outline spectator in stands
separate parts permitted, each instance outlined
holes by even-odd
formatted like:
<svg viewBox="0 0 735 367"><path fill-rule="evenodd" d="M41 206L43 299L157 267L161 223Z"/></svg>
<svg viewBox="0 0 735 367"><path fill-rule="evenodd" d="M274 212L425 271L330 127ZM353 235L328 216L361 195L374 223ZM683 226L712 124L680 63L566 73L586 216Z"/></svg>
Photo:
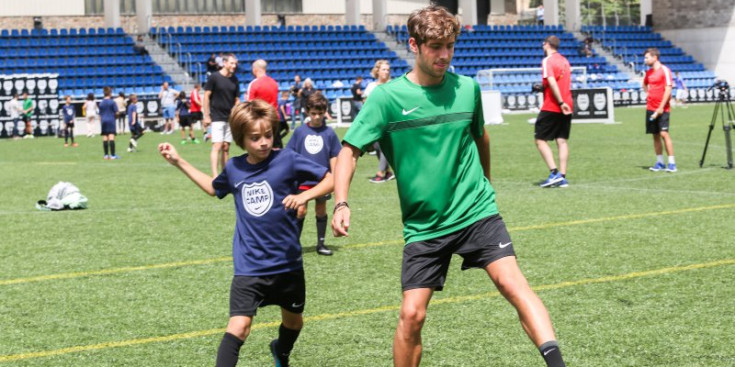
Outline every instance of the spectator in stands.
<svg viewBox="0 0 735 367"><path fill-rule="evenodd" d="M142 35L138 35L135 42L134 47L133 45L134 52L142 56L147 55L148 53L145 46L144 39Z"/></svg>
<svg viewBox="0 0 735 367"><path fill-rule="evenodd" d="M302 125L304 122L305 109L306 101L309 96L313 94L318 91L314 87L313 82L310 78L306 78L303 83L303 88L301 88L298 95L299 95L301 109L300 114L301 112L301 119Z"/></svg>
<svg viewBox="0 0 735 367"><path fill-rule="evenodd" d="M355 82L351 88L353 108L355 112L355 116L357 115L362 107L363 103L363 88L362 83L363 79L362 76L357 76Z"/></svg>
<svg viewBox="0 0 735 367"><path fill-rule="evenodd" d="M118 108L117 119L117 128L121 133L125 133L126 117L126 103L125 96L124 92L119 92L118 96L114 100Z"/></svg>
<svg viewBox="0 0 735 367"><path fill-rule="evenodd" d="M340 140L334 130L326 125L325 118L329 102L319 91L309 97L304 106L309 117L308 122L297 128L288 143L287 148L316 163L332 172L336 163L337 156L341 148ZM331 256L333 252L325 245L325 238L328 220L326 208L326 202L332 197L329 194L315 198L315 206L317 237L317 245L316 250L319 255ZM301 232L307 211L308 203L298 208L297 213L299 232ZM315 180L305 182L297 188L301 193L312 188L319 182Z"/></svg>
<svg viewBox="0 0 735 367"><path fill-rule="evenodd" d="M682 106L686 107L685 102L687 95L688 90L686 86L682 77L681 77L679 72L676 72L674 81L676 90L676 104Z"/></svg>
<svg viewBox="0 0 735 367"><path fill-rule="evenodd" d="M299 95L303 86L301 80L300 75L294 75L294 82L290 88L291 95L294 99L292 104L291 115L291 130L295 129L296 116L298 116L302 125L303 123L303 115L301 112L301 100Z"/></svg>
<svg viewBox="0 0 735 367"><path fill-rule="evenodd" d="M214 52L209 58L207 61L207 73L208 77L211 73L218 71L220 68L217 60L217 56Z"/></svg>
<svg viewBox="0 0 735 367"><path fill-rule="evenodd" d="M536 12L536 16L537 24L543 26L544 24L544 8L543 4L541 4L537 7Z"/></svg>
<svg viewBox="0 0 735 367"><path fill-rule="evenodd" d="M571 90L571 69L568 60L558 52L560 41L557 36L551 35L546 37L542 47L546 56L542 62L542 73L544 92L544 101L535 124L535 141L537 148L550 171L548 178L541 183L540 187L567 187L569 183L566 179L569 150L567 142L570 134L573 105ZM554 158L553 153L547 141L555 140L558 149L559 161L558 169Z"/></svg>
<svg viewBox="0 0 735 367"><path fill-rule="evenodd" d="M137 141L144 135L144 130L140 121L140 115L137 109L137 101L138 103L137 95L131 94L129 100L128 99L127 114L129 126L129 129L131 133L131 137L129 143L128 152L133 152L137 151Z"/></svg>
<svg viewBox="0 0 735 367"><path fill-rule="evenodd" d="M30 139L34 138L34 134L32 130L32 119L35 107L35 103L29 96L28 92L23 92L22 113L22 118L25 124L25 132L24 139Z"/></svg>
<svg viewBox="0 0 735 367"><path fill-rule="evenodd" d="M212 125L212 149L210 153L210 160L212 177L217 177L219 173L218 167L219 163L224 168L229 156L229 147L232 140L232 136L228 122L232 108L240 102L239 81L235 74L238 61L234 54L228 53L223 56L225 66L217 72L210 75L204 88L205 90L202 107L203 123L206 126Z"/></svg>
<svg viewBox="0 0 735 367"><path fill-rule="evenodd" d="M197 123L202 121L202 99L200 91L201 89L201 83L196 83L193 90L190 93L189 101L190 105L190 109L192 125L193 126ZM206 130L202 127L205 138L206 143Z"/></svg>
<svg viewBox="0 0 735 367"><path fill-rule="evenodd" d="M82 109L86 119L87 125L87 137L92 137L94 136L93 132L94 126L96 122L99 111L99 109L93 93L88 93L87 98L83 105Z"/></svg>
<svg viewBox="0 0 735 367"><path fill-rule="evenodd" d="M175 101L180 92L169 87L169 82L164 82L158 95L161 105L164 121L164 127L161 134L172 134L174 129L173 124L176 112L176 106Z"/></svg>
<svg viewBox="0 0 735 367"><path fill-rule="evenodd" d="M593 56L593 52L592 51L591 46L589 43L585 42L586 43L583 43L579 50L579 55L585 57L591 57Z"/></svg>
<svg viewBox="0 0 735 367"><path fill-rule="evenodd" d="M676 172L677 170L674 155L673 143L669 133L669 123L670 103L673 81L670 69L664 65L659 61L660 51L656 48L648 48L644 54L644 61L646 65L650 67L645 76L643 82L643 88L647 95L646 128L646 134L652 134L654 149L656 156L656 164L648 169L655 172L661 171ZM668 157L668 165L664 164L663 154L663 147L665 147Z"/></svg>
<svg viewBox="0 0 735 367"><path fill-rule="evenodd" d="M19 123L21 120L22 109L22 105L17 97L19 97L18 93L13 93L13 96L11 100L8 105L9 114L11 119L13 123L12 135L14 140L21 139L18 127Z"/></svg>
<svg viewBox="0 0 735 367"><path fill-rule="evenodd" d="M371 72L371 75L374 81L368 84L363 93L363 97L367 99L377 86L387 83L391 78L389 60L377 60ZM375 153L379 161L379 165L378 170L374 176L370 178L370 183L383 183L394 179L395 175L391 171L388 161L379 144L377 141L372 144L372 149Z"/></svg>
<svg viewBox="0 0 735 367"><path fill-rule="evenodd" d="M103 87L104 99L100 102L99 111L101 126L101 133L103 140L104 159L109 160L118 160L120 157L116 155L115 148L116 122L116 117L118 110L117 105L112 98L112 91L111 87Z"/></svg>
<svg viewBox="0 0 735 367"><path fill-rule="evenodd" d="M181 135L181 144L183 145L188 143L189 141L194 144L199 144L200 142L196 138L193 131L192 125L193 123L191 117L190 109L190 105L187 100L186 92L181 91L178 96L176 102L176 113L179 123ZM187 142L186 130L187 126L189 130L188 140Z"/></svg>
<svg viewBox="0 0 735 367"><path fill-rule="evenodd" d="M76 113L74 106L71 103L71 98L68 94L65 98L65 104L61 109L64 126L64 148L69 146L68 142L70 138L73 147L77 147L78 145L74 140L74 128Z"/></svg>
<svg viewBox="0 0 735 367"><path fill-rule="evenodd" d="M273 106L274 110L278 111L278 84L274 79L267 75L267 61L259 59L252 63L251 68L251 72L255 78L248 86L246 94L246 100L251 101L255 99L261 99ZM274 141L273 146L275 149L279 149L283 148L281 126L278 126L278 131L274 131Z"/></svg>

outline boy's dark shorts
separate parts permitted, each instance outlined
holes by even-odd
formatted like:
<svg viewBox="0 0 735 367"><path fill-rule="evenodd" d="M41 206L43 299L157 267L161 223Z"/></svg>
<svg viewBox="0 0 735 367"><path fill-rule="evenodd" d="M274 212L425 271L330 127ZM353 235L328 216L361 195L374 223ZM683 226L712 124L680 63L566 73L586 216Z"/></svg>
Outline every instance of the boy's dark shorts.
<svg viewBox="0 0 735 367"><path fill-rule="evenodd" d="M557 139L559 138L568 140L570 135L572 115L566 115L562 113L547 111L541 111L538 116L535 125L535 139L548 141Z"/></svg>
<svg viewBox="0 0 735 367"><path fill-rule="evenodd" d="M75 121L73 120L69 120L71 121L66 121L65 120L64 125L69 128L74 128L75 126Z"/></svg>
<svg viewBox="0 0 735 367"><path fill-rule="evenodd" d="M202 112L191 112L190 117L190 121L193 122L201 121L203 118L203 116Z"/></svg>
<svg viewBox="0 0 735 367"><path fill-rule="evenodd" d="M191 125L192 120L190 115L186 115L188 116L180 116L179 119L179 126L182 128L186 127L190 127Z"/></svg>
<svg viewBox="0 0 735 367"><path fill-rule="evenodd" d="M650 121L650 116L656 111L646 110L646 134L658 134L663 131L668 132L669 130L669 119L670 115L669 112L665 112L652 121Z"/></svg>
<svg viewBox="0 0 735 367"><path fill-rule="evenodd" d="M432 288L438 291L442 290L445 282L452 254L457 254L463 257L462 270L473 268L484 268L492 262L507 256L515 256L511 240L504 223L499 214L479 220L467 227L452 233L433 239L411 243L404 247L402 270L402 291L419 288Z"/></svg>
<svg viewBox="0 0 735 367"><path fill-rule="evenodd" d="M293 313L301 314L304 310L305 302L305 281L303 269L295 271L267 276L234 276L231 284L230 297L230 317L237 316L255 316L258 308L270 305L277 305Z"/></svg>

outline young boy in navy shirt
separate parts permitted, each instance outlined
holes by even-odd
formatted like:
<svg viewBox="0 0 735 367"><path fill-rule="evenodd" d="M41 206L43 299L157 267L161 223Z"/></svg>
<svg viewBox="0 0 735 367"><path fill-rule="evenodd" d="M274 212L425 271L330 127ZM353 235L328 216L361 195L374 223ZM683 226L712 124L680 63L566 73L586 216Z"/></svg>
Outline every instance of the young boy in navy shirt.
<svg viewBox="0 0 735 367"><path fill-rule="evenodd" d="M314 162L333 171L341 145L340 141L333 129L329 128L324 122L328 101L320 92L316 92L307 98L305 108L309 119L308 123L302 125L295 130L287 145L287 149L291 149ZM326 209L326 201L332 197L328 194L316 198L315 204L317 235L317 254L331 256L332 252L325 244L325 237L328 220ZM307 205L298 208L299 224L302 228L307 211ZM310 181L302 184L298 189L307 190L316 185L317 181Z"/></svg>
<svg viewBox="0 0 735 367"><path fill-rule="evenodd" d="M73 131L75 126L75 121L76 113L74 107L71 103L71 98L68 94L65 98L65 104L62 108L62 113L64 125L64 138L65 140L64 147L69 147L68 141L70 137L73 148L79 146L74 140L74 135Z"/></svg>
<svg viewBox="0 0 735 367"><path fill-rule="evenodd" d="M265 101L256 99L236 105L230 114L229 122L234 142L248 153L229 159L220 175L214 178L200 171L180 157L171 143L161 143L158 148L161 154L167 161L178 168L206 193L221 199L231 193L235 199L237 216L233 242L234 275L230 292L230 317L225 334L219 346L216 367L235 366L242 346L249 333L257 308L268 305L281 306L282 322L278 337L269 344L276 366L288 366L289 355L303 325L302 315L305 303L305 283L296 209L308 201L332 192L333 180L326 167L320 166L290 150L273 150L273 139L279 123L275 109ZM298 193L298 185L306 182L319 182L313 189Z"/></svg>
<svg viewBox="0 0 735 367"><path fill-rule="evenodd" d="M129 96L127 110L126 108L127 113L129 128L131 133L131 137L129 143L128 152L133 152L137 151L137 142L140 137L144 134L143 129L140 123L139 118L139 114L137 110L137 104L138 100L137 95L133 94Z"/></svg>

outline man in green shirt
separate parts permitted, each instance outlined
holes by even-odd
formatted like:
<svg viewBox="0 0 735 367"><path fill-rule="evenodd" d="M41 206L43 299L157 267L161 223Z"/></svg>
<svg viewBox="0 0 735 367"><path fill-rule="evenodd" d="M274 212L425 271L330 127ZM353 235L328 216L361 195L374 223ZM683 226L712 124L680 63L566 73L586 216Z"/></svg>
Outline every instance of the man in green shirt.
<svg viewBox="0 0 735 367"><path fill-rule="evenodd" d="M411 13L408 21L409 45L417 58L412 71L375 89L345 136L335 169L335 205L332 225L335 236L346 236L350 223L350 210L347 204L348 191L358 158L370 144L378 140L396 175L406 242L403 255L402 278L403 299L393 347L394 366L418 366L421 358L421 331L432 292L442 290L452 254L459 254L464 258L462 268L482 268L487 272L497 288L516 309L524 330L539 349L547 365L554 367L565 366L547 310L541 301L531 289L517 264L510 237L495 205L495 194L490 182L490 156L489 137L484 127L479 85L470 78L446 72L453 56L455 40L461 29L458 20L443 7L430 6Z"/></svg>
<svg viewBox="0 0 735 367"><path fill-rule="evenodd" d="M22 108L22 118L25 124L25 133L24 138L28 139L29 138L34 138L31 121L32 119L34 107L34 103L27 92L24 92L22 96L23 97Z"/></svg>

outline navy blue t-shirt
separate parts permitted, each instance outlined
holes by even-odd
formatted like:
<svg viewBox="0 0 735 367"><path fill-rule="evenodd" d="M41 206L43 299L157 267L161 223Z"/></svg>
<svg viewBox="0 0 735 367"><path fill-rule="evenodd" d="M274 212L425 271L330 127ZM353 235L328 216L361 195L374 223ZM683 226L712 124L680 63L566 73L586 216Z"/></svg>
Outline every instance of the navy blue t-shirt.
<svg viewBox="0 0 735 367"><path fill-rule="evenodd" d="M303 269L301 245L299 241L300 233L295 210L285 210L282 201L286 196L297 193L298 186L306 181L321 180L327 172L325 168L289 150L273 151L267 159L253 166L246 161L247 154L229 159L220 175L214 179L213 184L217 197L222 198L231 193L234 197L237 217L233 241L233 255L235 275L256 276L265 276Z"/></svg>
<svg viewBox="0 0 735 367"><path fill-rule="evenodd" d="M118 111L117 105L112 99L104 98L100 103L99 109L100 119L101 123L116 123L116 114Z"/></svg>
<svg viewBox="0 0 735 367"><path fill-rule="evenodd" d="M185 117L190 115L189 109L189 105L186 101L185 99L177 99L176 102L176 108L178 112L180 117Z"/></svg>
<svg viewBox="0 0 735 367"><path fill-rule="evenodd" d="M342 144L333 129L324 124L320 127L316 128L312 127L305 123L296 129L288 143L286 148L290 149L330 170L330 159L338 156ZM303 184L309 186L317 185L318 181L308 181Z"/></svg>
<svg viewBox="0 0 735 367"><path fill-rule="evenodd" d="M127 108L127 114L128 118L129 126L132 126L138 124L139 118L138 114L137 113L137 104L135 103L130 103L128 107Z"/></svg>
<svg viewBox="0 0 735 367"><path fill-rule="evenodd" d="M64 122L66 123L74 121L75 117L75 110L73 105L67 105L65 104L62 108L62 113Z"/></svg>

